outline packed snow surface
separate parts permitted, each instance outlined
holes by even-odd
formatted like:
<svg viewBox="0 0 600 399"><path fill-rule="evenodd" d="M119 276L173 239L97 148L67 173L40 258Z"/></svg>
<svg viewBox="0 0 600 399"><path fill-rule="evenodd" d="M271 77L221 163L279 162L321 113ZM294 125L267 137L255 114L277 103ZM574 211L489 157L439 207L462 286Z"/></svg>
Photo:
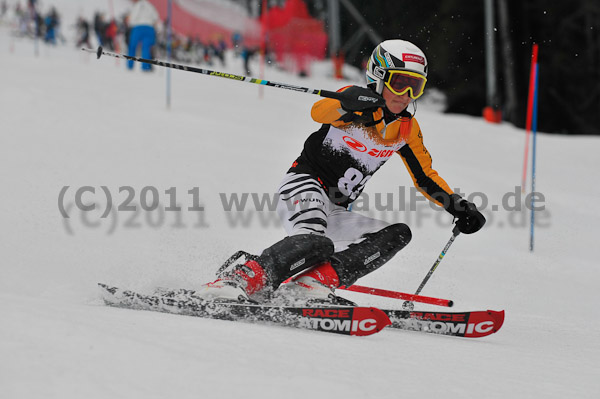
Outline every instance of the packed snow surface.
<svg viewBox="0 0 600 399"><path fill-rule="evenodd" d="M593 398L600 392L599 270L597 255L600 139L538 134L537 189L544 197L535 232L535 252L529 252L529 210L513 211L520 190L525 132L508 124L490 125L479 118L440 114L423 102L416 113L436 170L453 186L480 203L485 199L488 224L477 234L458 237L422 294L455 300L455 310L506 310L506 323L498 333L482 339L464 339L390 330L363 339L285 328L109 308L100 303L96 283L101 282L147 292L158 286L193 288L212 279L219 265L238 248L256 253L285 236L273 212L259 212L251 199L274 193L282 176L300 152L305 138L320 126L310 119L310 108L318 97L179 71L172 71L172 108L165 107L166 70L160 69L148 74L126 70L124 62L78 51L71 42L54 48L40 44L37 58L33 40L14 38L6 24L0 27L0 185L2 189L0 217L0 398L295 398L318 397L361 398L435 397L456 398ZM355 210L391 221L405 221L413 231L413 242L381 269L361 280L359 284L408 292L415 290L451 235L451 217L429 208L420 195L410 201L411 180L399 156L393 159L369 182L363 196L371 202ZM312 77L302 79L267 66L265 79L331 90L362 81L332 81L330 65L314 66ZM400 307L402 302L349 293L345 296L368 306ZM242 74L242 61L229 53L228 64L203 67ZM245 212L226 211L229 199L249 193ZM83 188L81 205L97 204L95 211L82 212L75 202L77 189ZM136 211L117 210L131 195ZM112 195L113 209L102 219L108 199L102 187ZM151 206L155 194L161 203L154 212L142 210ZM57 0L75 18L79 10ZM394 210L383 210L388 193ZM400 210L416 203L416 211ZM164 210L179 204L181 211ZM118 10L128 2L116 1Z"/></svg>

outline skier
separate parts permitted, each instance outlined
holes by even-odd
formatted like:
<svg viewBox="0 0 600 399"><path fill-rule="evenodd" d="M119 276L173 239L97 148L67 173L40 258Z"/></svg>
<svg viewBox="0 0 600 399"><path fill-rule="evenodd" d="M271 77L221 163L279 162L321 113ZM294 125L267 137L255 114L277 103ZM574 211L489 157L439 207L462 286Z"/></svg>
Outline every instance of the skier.
<svg viewBox="0 0 600 399"><path fill-rule="evenodd" d="M259 256L249 255L236 259L237 253L221 268L216 281L203 285L197 294L207 299L248 300L251 295L275 290L280 298L302 298L316 302L345 303L333 294L338 286L349 286L386 263L411 240L411 231L405 223L390 224L349 211L348 206L357 198L372 175L396 152L401 156L416 186L428 199L441 206L456 218L459 230L466 234L476 233L485 223L485 218L474 205L453 192L447 184L432 167L432 159L424 145L421 131L416 119L407 110L408 105L423 95L428 67L426 56L415 44L402 40L386 40L378 45L372 53L366 68L367 87L351 86L338 90L344 95L342 100L326 98L314 103L311 114L313 119L322 124L321 128L308 137L301 154L293 163L279 186L278 212L288 236L263 251Z"/></svg>

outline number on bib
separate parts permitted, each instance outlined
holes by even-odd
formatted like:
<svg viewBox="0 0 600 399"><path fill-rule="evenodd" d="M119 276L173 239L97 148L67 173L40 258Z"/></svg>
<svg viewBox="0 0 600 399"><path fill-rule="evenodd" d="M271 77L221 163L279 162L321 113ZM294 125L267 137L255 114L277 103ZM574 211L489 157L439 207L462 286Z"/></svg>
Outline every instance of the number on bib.
<svg viewBox="0 0 600 399"><path fill-rule="evenodd" d="M343 195L348 197L352 200L355 200L362 190L367 181L372 177L369 175L365 176L358 170L354 168L348 168L345 173L343 177L339 179L338 183L338 187L340 191Z"/></svg>

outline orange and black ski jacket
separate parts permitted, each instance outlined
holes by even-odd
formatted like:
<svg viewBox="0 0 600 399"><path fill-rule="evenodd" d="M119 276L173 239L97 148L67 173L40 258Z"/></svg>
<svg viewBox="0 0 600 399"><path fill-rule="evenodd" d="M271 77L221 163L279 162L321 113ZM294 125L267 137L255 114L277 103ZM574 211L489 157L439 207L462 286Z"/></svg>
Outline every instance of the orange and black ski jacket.
<svg viewBox="0 0 600 399"><path fill-rule="evenodd" d="M381 108L373 112L374 125L369 127L349 120L353 118L342 107L338 100L326 98L317 102L312 107L311 115L315 121L323 124L321 128L309 136L305 143L301 155L293 164L289 172L309 174L318 179L330 197L331 201L339 205L347 206L359 196L366 183L379 168L396 152L400 155L416 186L427 198L441 206L449 204L449 197L453 192L448 185L432 167L432 158L423 143L423 137L418 123L407 110L397 116Z"/></svg>

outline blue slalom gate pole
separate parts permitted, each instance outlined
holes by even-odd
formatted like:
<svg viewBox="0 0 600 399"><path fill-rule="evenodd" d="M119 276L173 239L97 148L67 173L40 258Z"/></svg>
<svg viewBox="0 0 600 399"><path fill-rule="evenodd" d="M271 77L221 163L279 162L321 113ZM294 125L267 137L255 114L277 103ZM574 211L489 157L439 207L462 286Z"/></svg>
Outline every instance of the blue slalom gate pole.
<svg viewBox="0 0 600 399"><path fill-rule="evenodd" d="M531 207L530 236L530 252L533 252L534 248L534 238L535 216L535 194L536 172L536 153L537 131L537 121L538 99L538 85L539 75L538 70L539 66L536 62L535 69L535 84L533 104L532 127L533 138L532 153L531 189Z"/></svg>
<svg viewBox="0 0 600 399"><path fill-rule="evenodd" d="M168 0L167 21L167 62L170 62L171 58L171 54L172 48L171 46L172 42L172 0ZM171 106L171 70L167 68L166 75L166 104L168 110Z"/></svg>

